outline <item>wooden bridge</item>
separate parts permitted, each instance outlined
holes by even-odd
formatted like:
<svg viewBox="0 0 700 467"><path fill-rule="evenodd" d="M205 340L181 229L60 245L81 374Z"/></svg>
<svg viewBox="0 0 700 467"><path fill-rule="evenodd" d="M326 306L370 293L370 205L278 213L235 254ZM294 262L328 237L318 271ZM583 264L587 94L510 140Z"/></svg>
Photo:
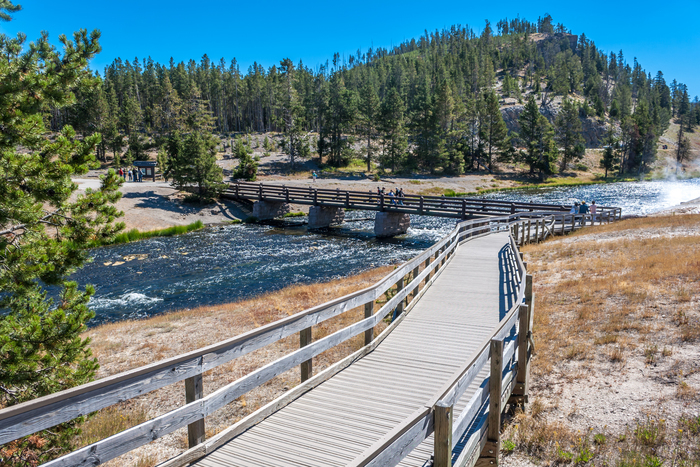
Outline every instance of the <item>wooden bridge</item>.
<svg viewBox="0 0 700 467"><path fill-rule="evenodd" d="M481 198L460 198L416 195L406 195L399 198L385 195L381 193L322 189L255 183L240 182L230 185L224 196L232 199L253 202L253 216L262 221L282 216L290 210L290 204L311 205L309 213L309 228L322 228L343 222L345 209L373 211L380 212L375 219L375 233L379 236L391 236L405 233L410 225L410 214L453 218L462 220L490 216L499 216L530 213L568 213L571 209L571 205L560 205L492 200ZM598 206L597 214L602 222L620 218L621 212L620 208Z"/></svg>
<svg viewBox="0 0 700 467"><path fill-rule="evenodd" d="M245 466L481 466L498 464L500 416L507 403L527 403L532 321L535 301L530 277L518 251L518 243L541 240L557 232L555 216L530 213L459 222L451 233L371 287L293 315L217 344L18 405L0 410L0 445L183 380L186 388L186 405L45 464L49 466L99 465L187 425L190 449L160 465L171 467L194 463L202 467ZM205 439L205 418L261 384L299 365L302 383L210 439ZM202 373L294 334L300 335L300 348L209 394L204 391ZM357 335L364 335L364 347L314 376L311 358ZM311 340L313 326L358 307L365 310L363 319L315 341ZM394 316L390 325L375 337L376 325Z"/></svg>

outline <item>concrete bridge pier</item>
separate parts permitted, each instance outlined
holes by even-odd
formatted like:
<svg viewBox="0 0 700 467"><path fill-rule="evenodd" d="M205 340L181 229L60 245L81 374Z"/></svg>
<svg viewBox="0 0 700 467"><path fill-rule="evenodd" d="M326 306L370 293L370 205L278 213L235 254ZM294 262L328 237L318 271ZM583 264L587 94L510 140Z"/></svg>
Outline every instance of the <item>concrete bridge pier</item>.
<svg viewBox="0 0 700 467"><path fill-rule="evenodd" d="M385 212L377 212L375 219L374 232L377 237L390 237L406 233L410 225L410 215L405 213Z"/></svg>
<svg viewBox="0 0 700 467"><path fill-rule="evenodd" d="M345 215L345 209L337 207L315 206L311 206L309 210L308 223L309 229L314 229L325 228L334 225L338 225L343 223Z"/></svg>
<svg viewBox="0 0 700 467"><path fill-rule="evenodd" d="M259 220L269 220L283 216L291 211L291 207L289 203L276 201L264 201L255 201L253 205L253 210L252 215Z"/></svg>

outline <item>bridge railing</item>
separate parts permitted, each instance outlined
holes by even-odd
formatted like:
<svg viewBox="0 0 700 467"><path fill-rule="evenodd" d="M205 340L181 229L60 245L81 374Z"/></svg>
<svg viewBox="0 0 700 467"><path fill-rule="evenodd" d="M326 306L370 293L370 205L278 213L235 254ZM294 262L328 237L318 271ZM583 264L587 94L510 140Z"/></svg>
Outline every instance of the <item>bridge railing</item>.
<svg viewBox="0 0 700 467"><path fill-rule="evenodd" d="M571 209L571 205L556 205L462 197L427 196L406 194L400 198L370 191L365 192L327 189L310 187L301 187L255 183L239 182L230 186L227 195L240 199L291 203L320 206L402 212L463 218L488 215L499 216L523 212L548 211L567 212ZM601 214L606 213L620 214L619 208L599 206L597 211Z"/></svg>
<svg viewBox="0 0 700 467"><path fill-rule="evenodd" d="M223 407L257 386L298 365L310 375L310 362L313 357L359 334L364 333L366 346L356 355L335 364L331 372L325 371L325 375L338 371L374 348L379 341L373 339L373 329L395 309L399 312L409 309L442 271L463 236L485 234L491 231L490 220L474 220L462 224L449 235L398 268L373 286L252 330L236 337L193 351L0 410L0 445L131 399L184 380L186 391L186 405L66 455L47 464L53 466L65 466L86 463L97 465L141 446L187 425L190 445L204 447L204 417ZM301 348L209 394L204 396L202 373L296 333L300 334ZM365 306L365 319L314 342L307 338L311 327L360 306ZM397 293L375 313L375 301L394 287ZM288 393L288 397L320 383L315 376ZM261 411L253 418L263 416Z"/></svg>

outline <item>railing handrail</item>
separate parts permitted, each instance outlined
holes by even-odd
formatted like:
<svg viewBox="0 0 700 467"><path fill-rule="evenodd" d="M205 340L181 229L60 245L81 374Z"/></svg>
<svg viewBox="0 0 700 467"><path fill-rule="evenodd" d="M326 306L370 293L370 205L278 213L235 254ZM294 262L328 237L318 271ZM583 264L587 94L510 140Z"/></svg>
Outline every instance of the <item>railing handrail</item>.
<svg viewBox="0 0 700 467"><path fill-rule="evenodd" d="M351 196L360 197L369 204L374 200L379 198L378 194L370 190L364 191L292 186L259 183L253 182L237 182L229 186L236 188L235 192L238 196L242 195L241 190L248 192L251 198L257 199L260 193L264 198L273 199L272 193L279 193L278 197L282 198L292 192L308 197L313 193L320 195L328 195L331 199L340 202L344 200L337 197L346 193ZM424 203L439 203L445 206L461 207L463 201L469 205L488 206L506 209L519 208L535 209L542 208L557 208L555 212L564 212L571 209L572 204L557 204L535 203L468 197L448 197L429 195L420 195L406 194L401 198L394 198L398 201L400 199L411 202L417 202L422 199ZM619 207L603 206L596 206L599 211L620 211ZM386 207L395 206L384 203ZM386 200L388 196L384 195Z"/></svg>

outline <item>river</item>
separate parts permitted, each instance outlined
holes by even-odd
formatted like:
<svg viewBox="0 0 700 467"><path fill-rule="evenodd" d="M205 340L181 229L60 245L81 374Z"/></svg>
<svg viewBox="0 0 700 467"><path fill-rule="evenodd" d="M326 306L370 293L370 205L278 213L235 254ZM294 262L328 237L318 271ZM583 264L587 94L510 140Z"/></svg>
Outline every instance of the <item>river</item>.
<svg viewBox="0 0 700 467"><path fill-rule="evenodd" d="M374 267L406 261L441 238L453 228L455 220L413 215L408 235L392 239L376 239L373 235L373 221L350 222L323 233L307 231L304 225L274 226L241 224L207 228L200 231L175 237L164 237L96 249L92 253L93 261L71 277L80 284L92 283L97 290L89 305L97 314L91 325L120 320L142 318L173 310L225 303L279 289L292 284L325 281L358 273ZM680 181L639 182L492 193L487 198L563 204L577 200L596 201L597 205L622 207L623 215L634 214L644 215L700 197L700 178ZM347 212L346 218L370 218L375 213Z"/></svg>

